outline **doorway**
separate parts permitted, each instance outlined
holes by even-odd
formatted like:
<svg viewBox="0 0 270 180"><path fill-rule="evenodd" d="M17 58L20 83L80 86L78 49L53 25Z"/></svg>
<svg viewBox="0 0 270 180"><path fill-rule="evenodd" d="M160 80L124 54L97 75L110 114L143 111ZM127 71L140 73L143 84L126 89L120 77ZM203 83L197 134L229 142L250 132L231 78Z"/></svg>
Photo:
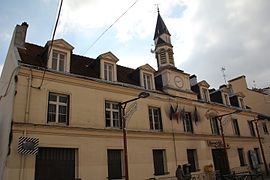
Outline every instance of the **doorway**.
<svg viewBox="0 0 270 180"><path fill-rule="evenodd" d="M212 149L212 154L215 170L215 171L219 171L221 175L226 174L228 174L230 171L228 164L228 162L226 158L227 158L225 154L224 149Z"/></svg>

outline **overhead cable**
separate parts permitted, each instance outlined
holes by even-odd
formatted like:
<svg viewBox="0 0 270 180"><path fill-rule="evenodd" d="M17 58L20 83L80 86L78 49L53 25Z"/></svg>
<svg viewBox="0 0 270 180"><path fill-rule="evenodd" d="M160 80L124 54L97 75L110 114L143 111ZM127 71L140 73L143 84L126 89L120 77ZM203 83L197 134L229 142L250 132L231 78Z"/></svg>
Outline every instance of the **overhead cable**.
<svg viewBox="0 0 270 180"><path fill-rule="evenodd" d="M91 45L87 48L83 54L84 56L87 52L88 51L97 43L97 41L113 26L113 25L127 13L138 1L139 0L136 0L129 8L116 19L108 28L103 31Z"/></svg>

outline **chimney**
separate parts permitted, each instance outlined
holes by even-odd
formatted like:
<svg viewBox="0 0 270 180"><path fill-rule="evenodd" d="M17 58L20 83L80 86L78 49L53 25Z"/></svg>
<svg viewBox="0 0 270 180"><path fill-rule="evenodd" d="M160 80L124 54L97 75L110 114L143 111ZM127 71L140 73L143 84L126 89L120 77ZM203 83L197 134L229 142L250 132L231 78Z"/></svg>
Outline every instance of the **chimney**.
<svg viewBox="0 0 270 180"><path fill-rule="evenodd" d="M20 25L16 25L14 35L14 46L20 47L24 47L25 43L26 34L27 32L28 24L25 22L24 22Z"/></svg>
<svg viewBox="0 0 270 180"><path fill-rule="evenodd" d="M190 76L190 85L193 86L197 84L197 77L194 73L194 75Z"/></svg>

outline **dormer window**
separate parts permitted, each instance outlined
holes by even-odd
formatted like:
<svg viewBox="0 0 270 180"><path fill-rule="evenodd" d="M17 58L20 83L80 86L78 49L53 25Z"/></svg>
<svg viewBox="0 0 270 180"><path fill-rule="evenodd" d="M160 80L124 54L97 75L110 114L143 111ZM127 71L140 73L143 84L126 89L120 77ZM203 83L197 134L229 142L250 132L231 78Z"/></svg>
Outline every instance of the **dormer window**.
<svg viewBox="0 0 270 180"><path fill-rule="evenodd" d="M244 109L245 107L244 103L243 98L239 98L239 103L240 107Z"/></svg>
<svg viewBox="0 0 270 180"><path fill-rule="evenodd" d="M152 87L153 85L152 78L151 74L143 73L144 88L147 89L154 89Z"/></svg>
<svg viewBox="0 0 270 180"><path fill-rule="evenodd" d="M53 50L52 61L52 69L58 71L64 72L65 70L66 54L63 52Z"/></svg>
<svg viewBox="0 0 270 180"><path fill-rule="evenodd" d="M155 90L155 85L154 74L155 70L148 64L146 64L144 65L139 67L138 70L140 71L138 71L140 75L140 83L141 87L145 88L143 89L151 90Z"/></svg>
<svg viewBox="0 0 270 180"><path fill-rule="evenodd" d="M209 102L209 100L208 89L204 88L202 88L202 100L207 101L205 102Z"/></svg>
<svg viewBox="0 0 270 180"><path fill-rule="evenodd" d="M108 53L101 54L98 58L100 62L100 78L107 81L112 82L118 81L117 80L117 67L116 63L118 62L118 58L112 53L110 52L106 52Z"/></svg>
<svg viewBox="0 0 270 180"><path fill-rule="evenodd" d="M48 53L51 53L47 56L49 56L47 66L50 69L61 72L69 72L70 70L70 62L72 54L72 50L75 48L69 44L69 43L62 39L56 39L58 40L54 40L52 44L51 41L48 41L46 45L48 48ZM49 49L52 48L51 52Z"/></svg>
<svg viewBox="0 0 270 180"><path fill-rule="evenodd" d="M230 103L228 94L224 93L224 101L223 101L225 105L230 106Z"/></svg>
<svg viewBox="0 0 270 180"><path fill-rule="evenodd" d="M113 81L113 64L109 63L104 63L104 79L108 81Z"/></svg>

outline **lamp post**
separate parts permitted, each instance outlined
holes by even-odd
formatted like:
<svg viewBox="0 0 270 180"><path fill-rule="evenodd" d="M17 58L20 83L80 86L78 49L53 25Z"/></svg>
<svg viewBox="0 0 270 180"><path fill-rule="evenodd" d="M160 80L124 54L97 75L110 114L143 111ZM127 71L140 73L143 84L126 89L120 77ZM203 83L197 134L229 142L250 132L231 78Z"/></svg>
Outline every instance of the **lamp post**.
<svg viewBox="0 0 270 180"><path fill-rule="evenodd" d="M260 133L258 127L258 120L263 120L259 118L262 116L259 116L258 118L251 121L252 122L256 123L255 124L255 125L257 136L259 143L261 151L264 164L267 177L268 175L269 177L269 172L265 157L264 150L262 145Z"/></svg>
<svg viewBox="0 0 270 180"><path fill-rule="evenodd" d="M125 167L124 165L125 173L125 179L128 180L129 180L128 165L128 159L127 142L127 136L126 138L127 133L126 124L125 109L127 104L131 102L135 101L141 98L146 98L151 95L150 94L146 92L141 92L138 96L138 97L132 99L119 103L120 111L120 115L122 122L123 141L124 149L124 161Z"/></svg>
<svg viewBox="0 0 270 180"><path fill-rule="evenodd" d="M221 134L223 146L223 148L225 155L227 166L230 171L230 167L228 157L227 148L225 139L223 127L222 122L222 118L225 116L233 114L239 113L242 111L240 110L236 110L236 111L220 115L214 116L214 118L216 118L219 122L219 123Z"/></svg>

